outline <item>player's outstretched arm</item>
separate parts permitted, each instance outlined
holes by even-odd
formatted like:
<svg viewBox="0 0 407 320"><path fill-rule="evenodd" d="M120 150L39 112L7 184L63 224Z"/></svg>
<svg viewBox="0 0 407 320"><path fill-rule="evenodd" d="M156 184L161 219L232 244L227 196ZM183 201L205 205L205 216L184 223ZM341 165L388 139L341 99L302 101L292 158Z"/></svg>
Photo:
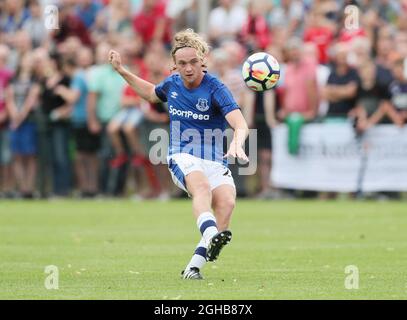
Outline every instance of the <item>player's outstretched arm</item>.
<svg viewBox="0 0 407 320"><path fill-rule="evenodd" d="M243 149L244 143L248 135L249 131L248 126L240 110L235 110L230 112L226 115L226 119L230 125L234 130L234 136L227 153L225 156L226 157L230 156L249 162L249 160Z"/></svg>
<svg viewBox="0 0 407 320"><path fill-rule="evenodd" d="M132 73L123 66L121 62L121 58L119 53L113 50L109 50L109 62L113 67L126 81L137 93L140 96L146 100L152 103L160 102L160 100L155 93L155 85L139 77Z"/></svg>

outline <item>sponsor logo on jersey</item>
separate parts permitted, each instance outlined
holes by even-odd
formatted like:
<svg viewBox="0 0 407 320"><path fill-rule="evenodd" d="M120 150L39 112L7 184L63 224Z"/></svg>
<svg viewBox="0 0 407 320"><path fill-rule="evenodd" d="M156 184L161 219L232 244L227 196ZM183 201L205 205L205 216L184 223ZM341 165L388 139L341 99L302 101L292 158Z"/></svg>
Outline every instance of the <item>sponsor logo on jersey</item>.
<svg viewBox="0 0 407 320"><path fill-rule="evenodd" d="M169 109L169 113L172 115L176 115L187 119L191 118L195 120L204 120L206 121L210 119L210 117L209 115L199 114L189 110L181 110L177 109L171 105L170 105Z"/></svg>

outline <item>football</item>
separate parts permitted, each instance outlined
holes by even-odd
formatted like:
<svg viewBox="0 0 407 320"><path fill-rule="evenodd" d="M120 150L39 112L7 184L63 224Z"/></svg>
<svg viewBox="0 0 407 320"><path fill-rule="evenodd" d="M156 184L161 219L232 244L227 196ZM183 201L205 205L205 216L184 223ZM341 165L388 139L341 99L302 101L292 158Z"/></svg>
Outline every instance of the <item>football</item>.
<svg viewBox="0 0 407 320"><path fill-rule="evenodd" d="M280 75L280 67L278 61L271 55L267 53L263 52L259 52L253 54L247 58L243 65L242 70L242 75L245 82L247 86L251 89L255 91L263 91L268 90L274 87L277 83L279 79Z"/></svg>

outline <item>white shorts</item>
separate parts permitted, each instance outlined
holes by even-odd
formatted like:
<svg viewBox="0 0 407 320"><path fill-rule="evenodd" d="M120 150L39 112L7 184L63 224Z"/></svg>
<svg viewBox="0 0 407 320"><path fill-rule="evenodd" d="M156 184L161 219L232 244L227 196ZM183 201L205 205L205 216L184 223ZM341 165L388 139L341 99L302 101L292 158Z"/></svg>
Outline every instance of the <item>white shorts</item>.
<svg viewBox="0 0 407 320"><path fill-rule="evenodd" d="M169 156L167 159L169 170L171 174L173 182L181 189L188 193L185 181L185 177L190 173L194 171L202 171L207 178L210 185L211 191L221 185L230 185L235 187L234 181L230 170L222 164L218 162L202 159L186 153L180 153Z"/></svg>
<svg viewBox="0 0 407 320"><path fill-rule="evenodd" d="M142 121L144 117L143 113L140 109L136 108L128 108L120 110L112 119L115 122L119 123L121 125L127 124L131 124L134 127L138 127L139 125Z"/></svg>

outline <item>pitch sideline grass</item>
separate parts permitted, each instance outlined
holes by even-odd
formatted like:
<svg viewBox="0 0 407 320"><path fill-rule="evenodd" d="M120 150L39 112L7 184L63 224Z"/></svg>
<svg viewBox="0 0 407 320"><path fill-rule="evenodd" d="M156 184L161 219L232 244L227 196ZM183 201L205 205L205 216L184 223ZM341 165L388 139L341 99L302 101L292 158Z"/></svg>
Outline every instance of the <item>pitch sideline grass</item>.
<svg viewBox="0 0 407 320"><path fill-rule="evenodd" d="M278 201L270 202L239 200L232 222L233 240L216 263L207 264L203 271L204 281L184 281L179 278L179 273L190 257L199 238L189 201L153 202L136 203L131 201L108 201L0 202L0 299L407 299L407 215L406 204L402 202L356 202ZM56 265L59 271L59 290L47 290L43 284L47 276L43 271L47 265ZM350 264L359 268L359 290L345 289L345 268Z"/></svg>

